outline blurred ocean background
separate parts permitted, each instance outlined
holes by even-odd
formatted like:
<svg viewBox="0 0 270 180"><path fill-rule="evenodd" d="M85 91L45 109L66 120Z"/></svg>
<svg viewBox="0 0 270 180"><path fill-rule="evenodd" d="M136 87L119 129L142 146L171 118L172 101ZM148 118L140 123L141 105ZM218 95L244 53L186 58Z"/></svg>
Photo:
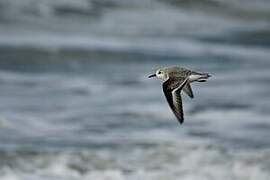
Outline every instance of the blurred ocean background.
<svg viewBox="0 0 270 180"><path fill-rule="evenodd" d="M0 0L0 180L188 180L270 180L270 174L270 0L264 0L33 0ZM160 81L153 79L149 80L147 76L154 72L158 67L177 65L203 72L209 72L212 76L207 83L193 83L195 98L191 99L184 95L185 124L180 126L168 106L162 91Z"/></svg>

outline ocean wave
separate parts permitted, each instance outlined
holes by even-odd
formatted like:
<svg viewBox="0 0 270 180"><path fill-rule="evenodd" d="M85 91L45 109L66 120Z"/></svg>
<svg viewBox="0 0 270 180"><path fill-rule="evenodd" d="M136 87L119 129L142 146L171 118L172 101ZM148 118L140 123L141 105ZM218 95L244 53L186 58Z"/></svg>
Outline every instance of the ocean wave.
<svg viewBox="0 0 270 180"><path fill-rule="evenodd" d="M244 153L211 145L207 143L201 143L189 141L181 141L181 143L173 144L164 144L150 148L143 148L137 147L133 149L126 148L118 149L107 149L74 151L29 153L25 152L15 152L12 154L1 154L1 160L8 160L9 166L1 165L0 168L1 173L0 177L4 180L17 179L23 180L30 179L50 180L61 179L96 179L100 180L111 179L119 180L126 179L177 179L180 175L182 179L242 179L253 180L257 179L266 180L269 178L269 150L259 151L249 151Z"/></svg>
<svg viewBox="0 0 270 180"><path fill-rule="evenodd" d="M2 15L8 15L13 16L17 15L22 16L33 16L48 17L66 15L88 15L86 16L96 15L100 11L107 8L124 7L147 7L149 8L154 5L167 4L173 4L174 7L183 8L200 8L196 10L209 10L209 8L214 12L218 10L222 12L229 12L238 14L242 13L246 13L267 14L269 11L268 1L260 0L255 2L249 0L244 2L244 4L242 0L231 1L213 0L205 0L201 1L195 0L186 0L180 1L172 0L168 1L152 0L142 1L144 0L130 0L126 1L122 0L79 0L75 2L70 0L58 0L45 2L41 0L36 1L28 0L5 0L1 1ZM8 8L11 11L7 11Z"/></svg>
<svg viewBox="0 0 270 180"><path fill-rule="evenodd" d="M147 56L155 55L160 56L172 57L199 58L210 57L214 58L219 57L223 59L254 62L254 58L261 63L269 63L268 58L270 54L267 48L252 47L237 45L214 44L185 39L178 40L162 39L142 39L138 38L131 41L125 38L117 39L111 37L106 38L75 36L58 36L53 35L43 36L43 35L38 38L32 39L26 35L22 36L15 36L7 38L5 37L1 38L0 45L12 48L21 48L28 47L30 51L34 51L38 49L48 51L53 54L74 52L78 51L82 54L96 54L99 52L105 54L110 53L113 55L119 53L139 54Z"/></svg>

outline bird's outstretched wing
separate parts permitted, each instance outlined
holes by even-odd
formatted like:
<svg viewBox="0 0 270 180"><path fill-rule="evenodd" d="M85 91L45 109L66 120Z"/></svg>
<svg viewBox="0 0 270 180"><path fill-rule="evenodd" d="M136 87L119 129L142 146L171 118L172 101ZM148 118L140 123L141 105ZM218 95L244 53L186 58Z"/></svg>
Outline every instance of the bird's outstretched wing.
<svg viewBox="0 0 270 180"><path fill-rule="evenodd" d="M183 90L190 98L194 98L193 92L191 87L190 83L188 83L184 86Z"/></svg>
<svg viewBox="0 0 270 180"><path fill-rule="evenodd" d="M173 79L169 79L165 82L163 84L163 89L164 93L169 105L176 117L180 124L182 124L184 121L184 117L182 105L181 91L186 84L187 84L188 80L188 78L184 79L183 79L182 83L177 87L175 87L175 84Z"/></svg>

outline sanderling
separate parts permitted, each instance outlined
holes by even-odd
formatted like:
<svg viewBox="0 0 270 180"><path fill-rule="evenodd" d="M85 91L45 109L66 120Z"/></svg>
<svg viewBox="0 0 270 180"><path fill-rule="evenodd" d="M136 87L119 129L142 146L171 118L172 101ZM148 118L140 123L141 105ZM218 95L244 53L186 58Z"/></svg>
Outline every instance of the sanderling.
<svg viewBox="0 0 270 180"><path fill-rule="evenodd" d="M195 81L200 82L206 82L206 80L211 76L207 73L200 73L187 69L179 67L165 67L167 68L162 68L157 70L155 74L150 75L149 78L156 77L162 80L163 82L163 91L170 107L175 115L177 119L180 123L181 125L184 121L184 115L182 105L181 90L183 90L190 98L194 97L191 86L191 83Z"/></svg>

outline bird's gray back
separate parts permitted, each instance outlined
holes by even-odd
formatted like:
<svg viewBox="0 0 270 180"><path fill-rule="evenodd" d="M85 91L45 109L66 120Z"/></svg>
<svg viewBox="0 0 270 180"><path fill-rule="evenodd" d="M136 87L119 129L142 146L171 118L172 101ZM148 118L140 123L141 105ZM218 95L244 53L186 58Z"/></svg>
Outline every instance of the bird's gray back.
<svg viewBox="0 0 270 180"><path fill-rule="evenodd" d="M165 70L168 74L170 78L174 78L174 80L178 79L179 77L180 79L188 77L190 74L191 76L192 71L181 67L168 67L170 68L166 68Z"/></svg>

